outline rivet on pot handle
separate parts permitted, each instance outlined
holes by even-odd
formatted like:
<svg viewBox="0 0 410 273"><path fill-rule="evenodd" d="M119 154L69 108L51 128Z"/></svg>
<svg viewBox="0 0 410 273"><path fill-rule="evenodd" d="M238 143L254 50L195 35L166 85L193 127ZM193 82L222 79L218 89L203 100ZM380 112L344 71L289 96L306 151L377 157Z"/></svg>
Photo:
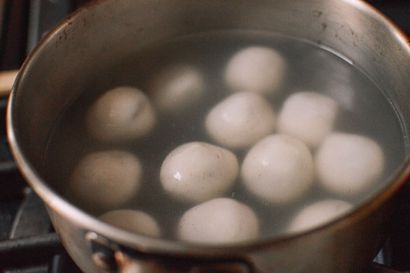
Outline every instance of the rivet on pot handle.
<svg viewBox="0 0 410 273"><path fill-rule="evenodd" d="M252 273L251 267L246 262L239 260L213 260L189 259L165 257L149 254L141 254L134 250L125 250L117 244L110 241L94 232L88 232L85 237L91 246L92 252L92 260L97 267L106 272L133 273Z"/></svg>

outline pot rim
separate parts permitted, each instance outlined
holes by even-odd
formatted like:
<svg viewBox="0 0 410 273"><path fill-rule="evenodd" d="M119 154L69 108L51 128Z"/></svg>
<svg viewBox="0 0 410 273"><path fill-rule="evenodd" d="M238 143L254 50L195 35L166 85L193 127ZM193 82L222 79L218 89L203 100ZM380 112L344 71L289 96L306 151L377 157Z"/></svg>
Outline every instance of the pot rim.
<svg viewBox="0 0 410 273"><path fill-rule="evenodd" d="M49 208L85 229L96 233L108 239L138 250L144 252L190 256L195 255L210 256L226 254L230 255L239 251L252 251L274 245L285 243L303 236L308 236L335 227L340 227L358 221L379 208L390 199L403 187L410 175L410 157L409 154L401 165L389 178L390 182L381 189L373 196L354 208L351 212L338 217L327 223L304 231L260 238L254 241L231 244L211 245L199 244L148 237L123 230L110 225L101 221L96 217L85 212L73 204L67 201L50 187L45 182L31 164L20 147L14 123L15 102L19 87L32 63L50 40L74 20L89 9L112 0L98 0L86 4L63 21L43 38L25 60L17 76L10 95L7 110L7 135L11 150L19 169L35 192L42 198ZM342 0L348 4L375 18L385 24L390 32L397 38L397 42L410 53L410 45L404 33L388 18L375 8L362 0L358 1L352 0Z"/></svg>

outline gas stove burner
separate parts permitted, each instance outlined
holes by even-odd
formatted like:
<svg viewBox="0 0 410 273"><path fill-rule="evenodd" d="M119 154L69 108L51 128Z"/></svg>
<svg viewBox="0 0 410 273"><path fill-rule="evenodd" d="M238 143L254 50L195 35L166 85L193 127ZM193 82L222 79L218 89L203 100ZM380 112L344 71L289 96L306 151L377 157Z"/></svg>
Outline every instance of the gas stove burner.
<svg viewBox="0 0 410 273"><path fill-rule="evenodd" d="M27 187L23 189L24 195L21 202L17 204L14 200L0 202L0 231L4 231L0 235L0 269L5 269L5 272L30 272L34 273L51 272L71 272L75 273L80 271L71 260L62 247L58 237L52 228L45 206L41 200L31 189ZM6 208L10 214L2 213L1 208Z"/></svg>

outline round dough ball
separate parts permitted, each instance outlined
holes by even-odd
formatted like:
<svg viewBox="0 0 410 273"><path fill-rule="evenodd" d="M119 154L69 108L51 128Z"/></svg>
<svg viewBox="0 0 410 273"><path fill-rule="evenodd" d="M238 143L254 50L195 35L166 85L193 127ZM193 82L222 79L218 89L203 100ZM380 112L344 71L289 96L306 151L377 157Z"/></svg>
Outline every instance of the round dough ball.
<svg viewBox="0 0 410 273"><path fill-rule="evenodd" d="M317 171L319 178L319 182L328 190L335 193L346 196L350 196L362 193L370 189L383 173L384 167L384 154L381 148L376 142L369 138L362 136L352 134L340 133L333 133L327 137L319 148L315 158Z"/></svg>
<svg viewBox="0 0 410 273"><path fill-rule="evenodd" d="M297 137L311 147L315 147L320 144L327 134L331 133L338 111L338 105L333 99L321 94L313 92L300 92L292 95L286 100L278 117L278 131L287 134Z"/></svg>
<svg viewBox="0 0 410 273"><path fill-rule="evenodd" d="M276 118L271 106L261 95L247 92L241 92L230 96L219 103L210 111L205 120L205 125L208 133L218 144L234 149L243 149L251 146L259 140L273 132L276 122Z"/></svg>
<svg viewBox="0 0 410 273"><path fill-rule="evenodd" d="M314 173L314 165L311 153L306 145L299 140L291 136L279 134L267 137L256 144L247 154L242 165L241 174L243 182L247 189L264 201L275 203L284 203L296 200L305 194L311 187L313 183Z"/></svg>
<svg viewBox="0 0 410 273"><path fill-rule="evenodd" d="M223 195L233 184L239 172L238 160L233 153L223 148L213 145L201 142L190 142L182 145L173 150L165 159L161 167L160 174L160 178L163 188L174 197L182 201L195 202L200 202Z"/></svg>
<svg viewBox="0 0 410 273"><path fill-rule="evenodd" d="M271 48L260 46L253 46L241 50L233 56L227 65L225 73L225 80L228 86L234 91L240 91L253 92L263 94L273 94L278 92L282 85L286 68L286 63L282 56L278 52Z"/></svg>
<svg viewBox="0 0 410 273"><path fill-rule="evenodd" d="M153 104L161 111L171 113L177 113L185 108L190 107L201 99L205 91L205 84L203 76L198 70L193 67L186 65L174 65L163 70L150 81L149 88L153 95L154 93Z"/></svg>
<svg viewBox="0 0 410 273"><path fill-rule="evenodd" d="M133 140L147 135L153 128L156 122L155 113L146 95L139 89L132 87L123 86L109 90L96 100L86 114L86 125L88 130L92 136L101 141L114 142Z"/></svg>
<svg viewBox="0 0 410 273"><path fill-rule="evenodd" d="M292 232L298 231L302 231L316 227L326 223L350 211L353 207L351 204L344 201L338 200L324 200L311 204L300 211L297 214L290 224L288 230Z"/></svg>
<svg viewBox="0 0 410 273"><path fill-rule="evenodd" d="M82 207L91 210L114 209L124 204L134 197L140 187L142 175L142 168L139 160L132 154L127 152L115 150L91 153L87 155L79 161L72 174L68 186L68 195Z"/></svg>
<svg viewBox="0 0 410 273"><path fill-rule="evenodd" d="M117 227L128 231L136 233L153 237L160 237L161 233L160 228L158 224L153 217L144 212L136 210L126 209L122 209L120 210L116 210L110 211L100 216L100 220Z"/></svg>
<svg viewBox="0 0 410 273"><path fill-rule="evenodd" d="M259 234L259 223L254 211L247 206L235 200L228 198L217 198L198 205L185 212L178 225L178 236L181 240L198 243L213 244L233 243L252 240L257 238Z"/></svg>

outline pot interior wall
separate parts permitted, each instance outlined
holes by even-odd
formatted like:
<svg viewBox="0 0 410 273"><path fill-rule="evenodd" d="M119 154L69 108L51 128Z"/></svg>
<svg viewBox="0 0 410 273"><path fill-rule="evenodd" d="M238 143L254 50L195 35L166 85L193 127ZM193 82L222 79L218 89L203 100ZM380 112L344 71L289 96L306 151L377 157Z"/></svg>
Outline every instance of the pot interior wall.
<svg viewBox="0 0 410 273"><path fill-rule="evenodd" d="M218 30L238 29L276 32L312 41L332 49L349 59L373 79L395 106L402 119L403 129L406 139L410 126L410 97L408 92L410 88L410 51L402 37L398 37L396 32L384 24L375 13L365 10L365 4L357 1L315 0L310 1L302 0L287 1L283 0L267 1L263 0L249 1L244 0L232 1L155 1L109 0L83 9L79 13L65 21L56 32L46 38L27 64L20 77L13 102L13 123L15 127L16 139L24 154L36 169L41 173L43 158L50 132L65 108L83 92L89 92L102 87L98 85L99 72L128 57L140 48L159 41L182 35L194 33Z"/></svg>

